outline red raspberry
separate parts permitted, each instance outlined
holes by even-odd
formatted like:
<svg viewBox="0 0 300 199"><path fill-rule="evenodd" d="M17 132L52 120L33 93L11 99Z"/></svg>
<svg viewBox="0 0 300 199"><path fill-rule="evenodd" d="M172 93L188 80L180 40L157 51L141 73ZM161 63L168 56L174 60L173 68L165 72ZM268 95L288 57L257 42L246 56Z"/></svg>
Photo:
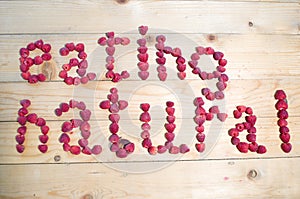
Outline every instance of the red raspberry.
<svg viewBox="0 0 300 199"><path fill-rule="evenodd" d="M258 154L261 154L266 153L267 150L265 146L261 145L259 145L257 151Z"/></svg>
<svg viewBox="0 0 300 199"><path fill-rule="evenodd" d="M279 110L277 114L278 118L283 119L287 119L288 117L288 112L285 110Z"/></svg>
<svg viewBox="0 0 300 199"><path fill-rule="evenodd" d="M247 153L249 148L249 144L245 142L241 142L236 146L238 150L242 153Z"/></svg>
<svg viewBox="0 0 300 199"><path fill-rule="evenodd" d="M290 134L288 133L281 133L280 136L281 141L285 143L288 143L290 140Z"/></svg>
<svg viewBox="0 0 300 199"><path fill-rule="evenodd" d="M282 100L280 100L275 104L275 108L278 110L280 110L284 109L284 110L288 108L288 103L287 105L286 101Z"/></svg>
<svg viewBox="0 0 300 199"><path fill-rule="evenodd" d="M281 144L281 148L285 153L289 153L291 151L292 147L293 146L289 143L283 143Z"/></svg>
<svg viewBox="0 0 300 199"><path fill-rule="evenodd" d="M286 99L286 95L284 91L282 90L277 90L274 95L275 99L279 100L283 100Z"/></svg>
<svg viewBox="0 0 300 199"><path fill-rule="evenodd" d="M234 110L233 113L235 119L239 119L242 115L242 111L241 113L239 110Z"/></svg>
<svg viewBox="0 0 300 199"><path fill-rule="evenodd" d="M231 143L234 145L238 145L240 143L240 139L236 137L232 137L231 139Z"/></svg>

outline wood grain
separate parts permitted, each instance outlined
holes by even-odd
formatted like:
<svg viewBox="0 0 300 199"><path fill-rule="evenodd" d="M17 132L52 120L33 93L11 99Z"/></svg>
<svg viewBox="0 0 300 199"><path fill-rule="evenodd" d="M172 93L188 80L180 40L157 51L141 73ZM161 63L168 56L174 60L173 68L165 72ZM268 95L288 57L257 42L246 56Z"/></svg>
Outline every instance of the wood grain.
<svg viewBox="0 0 300 199"><path fill-rule="evenodd" d="M299 159L271 159L267 160L233 160L177 162L159 170L151 172L139 174L126 172L126 168L137 167L147 167L148 163L114 163L122 166L124 170L111 170L112 165L96 164L87 164L29 165L0 166L0 172L1 176L5 176L14 173L13 177L9 176L1 179L0 186L1 198L108 198L166 198L170 197L178 199L183 198L223 198L225 194L230 198L240 198L244 196L252 198L297 198L300 193L298 188L300 185L300 171L297 166L300 162ZM284 175L279 175L280 171L284 171ZM151 163L158 165L164 163ZM18 191L14 188L18 186Z"/></svg>
<svg viewBox="0 0 300 199"><path fill-rule="evenodd" d="M0 33L5 34L16 34L41 33L45 34L56 33L103 33L109 30L120 32L131 30L131 27L137 27L142 24L146 24L152 27L163 29L162 31L170 30L183 33L262 33L289 34L299 34L299 5L297 2L293 3L277 2L243 2L190 1L125 1L127 4L119 4L115 1L78 1L75 3L69 0L67 1L39 1L36 7L37 1L26 1L26 3L21 3L18 1L2 1L0 8L0 22L1 24ZM249 27L249 22L253 23L253 27Z"/></svg>
<svg viewBox="0 0 300 199"><path fill-rule="evenodd" d="M300 198L300 175L300 113L300 68L300 0L220 0L184 1L130 0L74 1L0 0L0 179L0 198L6 199L19 198L74 198L79 199L122 198L262 198ZM173 58L167 57L168 77L166 82L158 82L154 52L155 37L159 34L167 35L167 45L181 48L186 59L192 54L196 46L209 46L224 53L228 63L226 74L230 77L225 93L225 100L212 103L206 102L205 109L213 105L219 105L221 112L229 113L229 117L224 124L215 119L211 122L205 122L206 150L200 155L195 149L194 97L201 95L201 89L206 86L215 90L215 81L202 81L187 68L187 79L183 81L178 80ZM64 152L58 140L62 122L78 116L78 111L70 112L60 117L56 117L53 111L61 102L68 101L71 97L84 102L93 113L91 121L92 133L89 144L102 144L103 151L99 156L74 155ZM147 102L151 104L151 134L153 143L157 145L163 142L165 115L164 109L166 100L175 101L176 131L175 144L185 143L192 149L189 153L182 155L174 155L168 154L151 156L141 147L139 109L140 103ZM120 135L136 144L136 151L125 159L119 159L109 151L108 112L99 109L98 105L106 96L111 87L118 87L120 99L128 100L129 104L128 108L120 112ZM268 151L262 155L254 153L241 154L231 143L227 131L240 121L233 118L232 113L234 107L241 104L251 106L257 116L257 142L266 146ZM59 49L67 42L84 42L88 54L89 70L97 73L97 80L75 87L66 85L57 77L62 64L76 54L71 54L68 58L59 56ZM15 137L18 126L16 120L20 99L29 98L32 102L29 110L45 118L51 129L49 135L49 151L44 155L37 150L39 129L29 124L25 144L26 148L24 154L18 154L15 149ZM47 82L31 85L20 78L18 57L19 49L29 43L40 39L52 44L53 61L31 69L31 72L41 72L47 76ZM128 80L115 84L104 78L106 55L103 48L97 45L97 39L109 31L115 31L117 36L127 36L132 40L129 46L117 48L116 57L117 70L129 70L131 76ZM276 115L274 93L276 89L284 89L288 95L289 113L288 120L293 148L289 155L281 151ZM149 26L147 39L149 48L150 78L146 81L140 81L137 75L136 41L139 37L137 27L143 24ZM212 71L216 63L209 58L202 56L200 62L201 70ZM71 143L76 144L80 135L76 129L71 136ZM245 141L245 133L241 133L240 138Z"/></svg>
<svg viewBox="0 0 300 199"><path fill-rule="evenodd" d="M298 66L300 55L299 47L300 39L300 35L267 35L247 34L243 35L225 34L213 34L213 40L210 40L210 34L174 34L166 33L168 45L175 47L180 47L186 60L188 61L196 46L210 46L219 51L223 51L228 62L226 74L232 79L281 79L289 77L294 79L300 77ZM96 40L104 34L86 34L72 35L73 34L59 35L55 35L0 35L0 42L2 46L0 50L1 55L0 60L0 66L1 72L0 77L0 81L24 81L20 76L18 50L29 43L42 38L46 42L52 45L52 51L53 61L39 66L32 67L31 71L37 73L43 72L48 78L48 80L62 81L58 76L61 66L76 54L71 54L68 58L62 57L58 54L59 50L66 42L84 42L86 46L86 50L88 54L89 70L98 74L97 79L102 80L106 79L104 75L106 71L105 62L106 54L103 47L99 47ZM137 64L137 47L136 40L140 38L137 34L130 34L120 34L120 36L128 36L131 40L131 44L125 47L118 46L116 52L116 65L117 71L128 70L131 74L130 80L139 80ZM155 38L159 33L151 31L151 26L148 39L150 72L149 80L158 80L157 75L155 59ZM204 56L199 60L199 65L202 70L213 71L217 64L211 57ZM166 65L169 69L177 70L174 66L174 60L171 56L167 56L168 61ZM187 79L199 79L199 77L191 73L190 67L187 67ZM176 74L173 75L169 74L168 79L178 79ZM262 46L261 51L256 47Z"/></svg>
<svg viewBox="0 0 300 199"><path fill-rule="evenodd" d="M10 122L0 122L1 139L0 164L54 163L91 162L101 162L105 163L116 162L150 162L172 162L180 160L198 160L209 159L238 158L245 159L252 158L257 159L287 157L296 157L300 158L300 137L297 133L300 129L299 117L292 117L288 119L291 136L291 142L293 146L292 152L288 154L283 153L280 147L281 142L279 138L278 126L276 126L277 118L259 118L256 125L257 131L257 142L267 147L268 152L262 156L254 153L241 154L230 142L230 138L228 134L228 129L233 128L237 121L231 118L224 124L215 119L211 122L206 122L205 127L206 141L206 149L204 153L200 154L195 150L196 137L195 124L192 119L178 119L176 123L177 127L175 131L176 137L174 141L175 145L187 144L191 151L183 156L182 154L172 155L167 153L162 155L151 156L141 145L142 140L140 136L141 130L140 126L141 122L137 120L132 121L128 120L124 120L120 122L120 136L135 143L136 149L134 153L130 155L125 159L118 159L115 154L109 151L110 145L108 141L110 134L108 130L109 121L94 121L90 122L92 135L89 141L91 147L96 144L102 145L103 151L100 155L96 156L81 155L77 156L64 152L61 144L58 140L61 134L61 121L51 121L47 123L51 129L49 133L49 151L45 154L40 153L37 148L40 143L37 137L42 133L33 125L28 125L28 131L25 142L25 153L19 154L15 149L16 142L14 136L17 135L16 131L18 124ZM154 120L151 124L152 129L151 134L151 139L155 145L163 144L165 141L164 135L165 131L163 127L165 120ZM79 130L75 130L71 136L71 144L77 145L77 141L81 138ZM246 141L245 135L248 133L244 132L240 136L241 140ZM60 156L60 161L55 161L55 156Z"/></svg>

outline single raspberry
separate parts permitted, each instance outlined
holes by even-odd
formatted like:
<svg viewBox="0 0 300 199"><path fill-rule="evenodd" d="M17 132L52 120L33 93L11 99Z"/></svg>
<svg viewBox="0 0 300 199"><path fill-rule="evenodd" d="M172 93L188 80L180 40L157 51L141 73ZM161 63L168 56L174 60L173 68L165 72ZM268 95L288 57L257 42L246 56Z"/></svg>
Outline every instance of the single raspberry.
<svg viewBox="0 0 300 199"><path fill-rule="evenodd" d="M226 113L219 113L218 112L217 117L221 122L224 122L228 116Z"/></svg>
<svg viewBox="0 0 300 199"><path fill-rule="evenodd" d="M16 142L21 145L22 144L23 144L25 140L25 136L23 135L16 135L15 138Z"/></svg>
<svg viewBox="0 0 300 199"><path fill-rule="evenodd" d="M283 119L279 119L277 122L278 126L282 127L283 126L287 126L288 124L287 120Z"/></svg>
<svg viewBox="0 0 300 199"><path fill-rule="evenodd" d="M16 147L17 152L22 153L24 152L25 148L23 145L17 144Z"/></svg>
<svg viewBox="0 0 300 199"><path fill-rule="evenodd" d="M238 111L242 113L246 111L247 107L242 105L236 107Z"/></svg>
<svg viewBox="0 0 300 199"><path fill-rule="evenodd" d="M178 154L180 152L180 148L177 146L173 146L169 149L169 153L172 154Z"/></svg>
<svg viewBox="0 0 300 199"><path fill-rule="evenodd" d="M166 134L165 132L165 137L167 141L172 142L174 140L175 136L175 134L173 133L167 132Z"/></svg>
<svg viewBox="0 0 300 199"><path fill-rule="evenodd" d="M28 110L25 108L20 108L18 111L18 115L21 116L26 116L28 114Z"/></svg>
<svg viewBox="0 0 300 199"><path fill-rule="evenodd" d="M46 125L46 122L44 118L37 118L37 120L35 124L38 126L42 127L42 126Z"/></svg>
<svg viewBox="0 0 300 199"><path fill-rule="evenodd" d="M179 152L183 154L189 152L190 151L189 147L185 144L181 144L179 147Z"/></svg>
<svg viewBox="0 0 300 199"><path fill-rule="evenodd" d="M162 145L158 145L157 148L157 152L160 154L162 154L166 152L167 150L167 148L166 147Z"/></svg>
<svg viewBox="0 0 300 199"><path fill-rule="evenodd" d="M286 101L282 100L278 100L278 101L275 105L275 107L277 110L288 109L288 103L287 105Z"/></svg>
<svg viewBox="0 0 300 199"><path fill-rule="evenodd" d="M48 134L50 128L48 127L50 126L45 125L43 126L41 126L41 130L42 134L46 135L47 134Z"/></svg>
<svg viewBox="0 0 300 199"><path fill-rule="evenodd" d="M134 143L129 143L125 145L124 144L124 148L127 152L128 153L132 153L134 151L135 147Z"/></svg>
<svg viewBox="0 0 300 199"><path fill-rule="evenodd" d="M167 114L173 116L175 111L175 108L169 107L168 107L164 110L166 110Z"/></svg>
<svg viewBox="0 0 300 199"><path fill-rule="evenodd" d="M157 147L153 146L150 146L148 149L148 153L151 155L156 155L158 150Z"/></svg>
<svg viewBox="0 0 300 199"><path fill-rule="evenodd" d="M257 152L258 148L258 144L255 142L253 142L249 144L249 150L252 152Z"/></svg>
<svg viewBox="0 0 300 199"><path fill-rule="evenodd" d="M110 124L109 129L111 133L116 134L117 133L119 129L119 125L116 123L114 122Z"/></svg>
<svg viewBox="0 0 300 199"><path fill-rule="evenodd" d="M143 140L142 145L144 148L148 148L152 146L152 144L151 139L148 138Z"/></svg>
<svg viewBox="0 0 300 199"><path fill-rule="evenodd" d="M247 107L245 112L250 115L254 114L253 113L253 111L251 107Z"/></svg>
<svg viewBox="0 0 300 199"><path fill-rule="evenodd" d="M94 148L91 149L91 153L95 155L97 155L101 153L102 151L102 147L100 145L96 145L92 147Z"/></svg>
<svg viewBox="0 0 300 199"><path fill-rule="evenodd" d="M249 148L249 144L245 142L241 142L237 145L237 149L242 153L247 153Z"/></svg>
<svg viewBox="0 0 300 199"><path fill-rule="evenodd" d="M49 137L46 135L39 135L39 138L40 142L44 144L48 142Z"/></svg>
<svg viewBox="0 0 300 199"><path fill-rule="evenodd" d="M140 121L145 122L150 122L151 121L151 117L149 113L147 112L143 112L140 116Z"/></svg>
<svg viewBox="0 0 300 199"><path fill-rule="evenodd" d="M205 138L205 134L203 133L197 133L196 137L199 142L204 142Z"/></svg>
<svg viewBox="0 0 300 199"><path fill-rule="evenodd" d="M75 155L79 155L80 153L80 147L75 145L71 145L73 146L70 146L70 152Z"/></svg>
<svg viewBox="0 0 300 199"><path fill-rule="evenodd" d="M232 128L228 130L228 132L229 136L236 137L240 136L239 135L239 131L235 128Z"/></svg>
<svg viewBox="0 0 300 199"><path fill-rule="evenodd" d="M288 133L281 133L280 136L281 141L285 143L288 143L290 140L290 134Z"/></svg>
<svg viewBox="0 0 300 199"><path fill-rule="evenodd" d="M31 101L27 99L24 99L20 101L21 106L26 109L27 108L31 105Z"/></svg>
<svg viewBox="0 0 300 199"><path fill-rule="evenodd" d="M278 118L283 119L287 119L288 117L289 116L287 111L285 110L279 110L277 114Z"/></svg>
<svg viewBox="0 0 300 199"><path fill-rule="evenodd" d="M48 149L48 146L44 144L40 145L38 145L38 149L41 151L39 152L46 153Z"/></svg>
<svg viewBox="0 0 300 199"><path fill-rule="evenodd" d="M25 135L26 131L27 131L27 127L26 126L22 126L18 128L17 131L20 135Z"/></svg>
<svg viewBox="0 0 300 199"><path fill-rule="evenodd" d="M196 145L195 143L196 150L201 153L204 152L205 148L205 143L197 143Z"/></svg>
<svg viewBox="0 0 300 199"><path fill-rule="evenodd" d="M258 154L262 154L266 153L267 150L265 146L261 145L259 145L257 151Z"/></svg>
<svg viewBox="0 0 300 199"><path fill-rule="evenodd" d="M117 134L113 134L109 137L109 141L112 143L118 143L118 142L120 138Z"/></svg>
<svg viewBox="0 0 300 199"><path fill-rule="evenodd" d="M285 126L283 126L279 128L280 133L289 133L289 128Z"/></svg>
<svg viewBox="0 0 300 199"><path fill-rule="evenodd" d="M33 113L31 113L26 116L28 122L32 123L36 123L38 118L37 114Z"/></svg>
<svg viewBox="0 0 300 199"><path fill-rule="evenodd" d="M286 99L286 95L284 91L282 90L277 90L274 95L274 98L278 100L282 100Z"/></svg>
<svg viewBox="0 0 300 199"><path fill-rule="evenodd" d="M240 143L240 139L236 137L232 137L231 139L231 143L234 145L238 145Z"/></svg>
<svg viewBox="0 0 300 199"><path fill-rule="evenodd" d="M73 128L72 123L70 122L65 122L63 123L61 128L62 132L68 132L72 130Z"/></svg>
<svg viewBox="0 0 300 199"><path fill-rule="evenodd" d="M108 100L104 100L106 101L102 101L99 106L100 106L101 109L109 109L111 105L110 106L110 101Z"/></svg>
<svg viewBox="0 0 300 199"><path fill-rule="evenodd" d="M281 148L285 153L289 153L291 151L292 147L293 146L289 143L283 143L281 144Z"/></svg>
<svg viewBox="0 0 300 199"><path fill-rule="evenodd" d="M164 125L166 130L168 130L166 131L170 133L174 132L174 131L176 127L176 125L172 123L167 123Z"/></svg>
<svg viewBox="0 0 300 199"><path fill-rule="evenodd" d="M234 110L233 113L235 119L239 119L242 115L242 111L241 113L239 110Z"/></svg>
<svg viewBox="0 0 300 199"><path fill-rule="evenodd" d="M246 139L250 142L256 142L256 134L248 134L246 137Z"/></svg>
<svg viewBox="0 0 300 199"><path fill-rule="evenodd" d="M209 110L210 113L216 114L220 112L218 106L212 106Z"/></svg>

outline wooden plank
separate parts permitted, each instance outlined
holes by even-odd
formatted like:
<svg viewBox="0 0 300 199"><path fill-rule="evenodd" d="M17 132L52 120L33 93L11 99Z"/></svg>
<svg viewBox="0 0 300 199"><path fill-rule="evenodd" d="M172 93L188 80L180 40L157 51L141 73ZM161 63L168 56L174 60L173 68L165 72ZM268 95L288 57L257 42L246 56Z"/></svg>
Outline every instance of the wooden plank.
<svg viewBox="0 0 300 199"><path fill-rule="evenodd" d="M207 46L211 46L217 50L224 52L226 60L228 60L227 73L231 79L265 79L300 78L300 71L298 65L300 58L300 36L296 35L292 36L288 35L259 35L253 34L243 35L221 34L210 35L204 34L166 34L168 45L175 47L180 47L186 60L190 60L190 55L194 52L194 48L200 45ZM20 76L18 52L20 48L25 46L30 42L35 41L41 38L46 42L51 42L53 59L50 63L42 65L38 67L32 67L31 72L43 72L49 79L62 81L58 76L61 66L69 60L65 57L61 57L58 53L59 49L66 43L72 41L76 43L83 42L86 44L86 50L88 54L89 70L98 73L97 79L101 80L105 80L105 59L106 55L103 48L97 44L97 39L103 34L83 34L75 35L68 34L64 35L4 35L0 36L1 49L0 66L1 72L0 77L0 81L24 81ZM117 61L116 63L117 71L127 70L131 73L131 77L127 80L139 80L138 73L136 53L137 45L135 41L140 37L136 34L130 34L129 33L119 36L128 36L132 41L130 45L125 47L117 47L116 57ZM155 38L158 34L153 32L149 34L149 53L150 75L149 79L158 81L155 60L156 59L154 46L155 42ZM211 57L203 56L198 63L202 70L212 71L216 64ZM173 57L167 57L168 61L166 66L174 72L176 69ZM199 79L199 77L191 73L190 67L187 67L187 79ZM169 74L167 79L178 79L176 74L173 75ZM72 54L69 58L76 55Z"/></svg>
<svg viewBox="0 0 300 199"><path fill-rule="evenodd" d="M26 1L26 3L22 3L18 1L2 1L0 8L0 34L52 33L94 33L105 32L109 30L114 30L117 32L121 32L135 28L141 24L147 24L152 27L163 29L162 32L172 30L183 33L261 33L284 34L299 34L299 6L298 2L293 3L279 2L232 2L200 1L120 1L128 3L119 4L114 1L79 1L75 3L70 1L48 1L38 2L39 6L35 6L37 1ZM249 28L249 21L253 24Z"/></svg>
<svg viewBox="0 0 300 199"><path fill-rule="evenodd" d="M18 108L20 108L19 101L25 98L32 100L32 105L29 110L36 113L47 120L59 120L68 118L71 113L65 117L57 118L54 113L55 108L57 108L61 102L67 102L73 98L79 101L84 101L89 109L96 115L92 117L98 120L107 120L108 111L101 110L98 106L101 101L105 100L110 88L115 87L119 89L119 93L120 99L127 100L129 104L127 109L121 113L123 119L138 119L141 112L139 108L140 103L149 103L154 107L151 113L154 118L161 119L165 117L164 107L167 100L175 101L177 118L193 118L195 107L192 102L196 96L201 96L201 90L205 85L215 90L213 83L205 84L199 80L179 81L169 81L160 84L154 81L148 81L144 83L133 81L122 82L117 85L108 81L92 82L86 85L74 88L58 82L54 82L35 85L30 85L26 83L2 83L1 97L0 102L0 121L16 121ZM288 95L289 105L289 113L291 117L299 116L299 111L300 105L299 98L300 93L298 80L291 80L285 79L283 80L231 80L228 87L225 91L225 100L220 100L212 102L207 101L205 107L207 109L214 104L220 106L220 110L230 114L237 105L243 104L253 107L255 114L259 117L270 117L274 118L276 115L276 111L274 107L275 101L273 96L276 89L284 89Z"/></svg>
<svg viewBox="0 0 300 199"><path fill-rule="evenodd" d="M251 160L219 161L178 162L156 171L151 171L147 170L147 163L115 163L122 166L124 170L113 170L111 165L95 164L31 165L18 165L0 166L0 193L1 198L30 198L34 197L41 198L171 198L177 199L186 198L223 198L225 194L229 198L249 198L249 196L256 198L298 198L300 194L300 171L298 167L300 161L299 157L290 159ZM127 168L132 168L145 167L145 172L141 174L131 173L127 172ZM159 165L159 163L151 163Z"/></svg>
<svg viewBox="0 0 300 199"><path fill-rule="evenodd" d="M195 160L212 159L235 158L255 158L291 157L300 156L300 137L298 133L300 129L299 117L291 117L288 119L291 138L291 142L293 146L291 153L287 154L280 149L281 142L279 138L279 132L276 123L278 119L274 118L258 118L256 126L257 130L257 143L267 146L267 154L260 155L253 153L241 154L230 142L230 138L228 134L228 129L233 128L238 121L242 123L242 120L236 120L230 117L224 124L216 120L205 123L206 145L206 149L204 153L199 154L194 147L196 140L195 124L192 119L177 119L176 122L177 127L175 131L176 137L174 141L174 145L186 144L190 147L190 152L186 154L181 154L173 155L168 153L161 155L152 156L141 146L142 140L140 137L141 130L140 126L141 122L137 120L121 120L120 124L120 136L135 143L136 148L134 153L123 159L117 158L114 153L110 152L108 138L110 134L108 130L109 121L94 121L90 122L92 135L89 139L90 146L97 144L102 145L103 151L100 155L94 156L90 156L82 154L78 156L72 155L63 151L62 146L58 140L61 134L61 128L62 122L58 121L51 121L47 123L50 128L48 145L50 150L45 154L40 153L37 148L40 143L37 137L42 133L33 125L28 125L28 132L26 136L24 153L20 154L15 150L16 141L15 140L16 131L18 127L17 123L7 122L0 122L0 164L53 163L88 162L101 162L105 163L118 162L149 162L150 165L153 162L163 162L167 163L180 160ZM163 127L165 121L153 119L151 123L151 139L155 145L164 144L165 140L164 135L165 131ZM71 144L77 144L77 140L81 138L79 130L75 130L71 136ZM240 134L241 141L246 141L246 132ZM56 161L58 155L60 160Z"/></svg>

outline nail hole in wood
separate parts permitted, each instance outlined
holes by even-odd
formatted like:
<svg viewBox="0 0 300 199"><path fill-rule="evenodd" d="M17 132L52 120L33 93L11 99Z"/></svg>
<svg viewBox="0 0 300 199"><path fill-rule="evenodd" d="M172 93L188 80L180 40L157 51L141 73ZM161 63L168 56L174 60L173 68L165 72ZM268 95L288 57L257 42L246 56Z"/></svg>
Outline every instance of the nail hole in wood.
<svg viewBox="0 0 300 199"><path fill-rule="evenodd" d="M117 0L115 1L119 4L124 4L128 3L129 0Z"/></svg>
<svg viewBox="0 0 300 199"><path fill-rule="evenodd" d="M249 179L253 179L257 177L258 174L256 170L253 169L249 171L248 175L247 175Z"/></svg>
<svg viewBox="0 0 300 199"><path fill-rule="evenodd" d="M54 160L55 162L59 162L61 160L61 156L60 155L56 155L55 157L54 155Z"/></svg>
<svg viewBox="0 0 300 199"><path fill-rule="evenodd" d="M87 194L83 196L82 199L93 199L93 196L89 194Z"/></svg>
<svg viewBox="0 0 300 199"><path fill-rule="evenodd" d="M208 37L207 37L209 41L213 41L217 39L217 37L215 35L211 34L209 34Z"/></svg>
<svg viewBox="0 0 300 199"><path fill-rule="evenodd" d="M253 27L253 22L249 21L248 24L249 27Z"/></svg>

